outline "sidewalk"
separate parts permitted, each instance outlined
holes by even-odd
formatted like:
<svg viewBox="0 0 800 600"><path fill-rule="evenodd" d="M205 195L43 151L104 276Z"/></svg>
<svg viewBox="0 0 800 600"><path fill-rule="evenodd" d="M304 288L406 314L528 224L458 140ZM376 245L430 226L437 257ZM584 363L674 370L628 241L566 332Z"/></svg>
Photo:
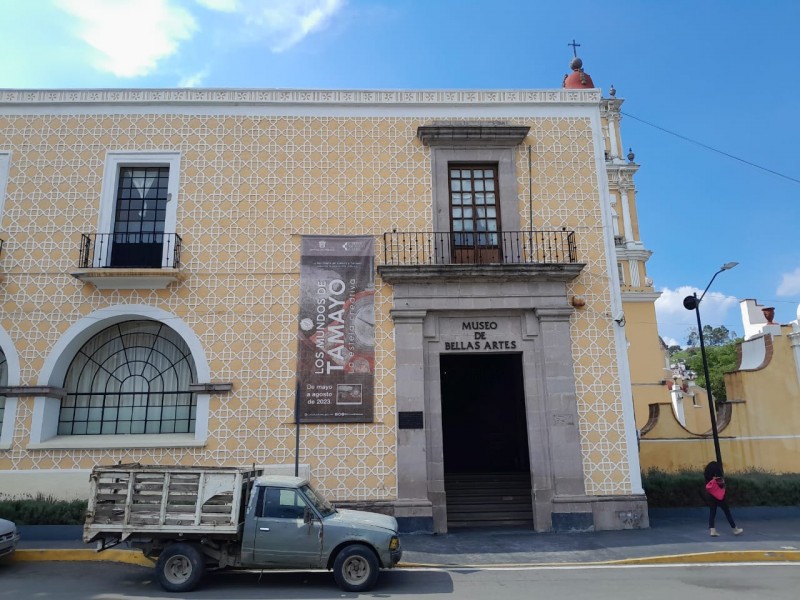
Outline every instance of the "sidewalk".
<svg viewBox="0 0 800 600"><path fill-rule="evenodd" d="M577 533L536 533L518 530L462 530L437 536L407 535L400 538L404 548L403 564L460 566L565 564L570 563L698 563L703 562L800 561L800 510L743 509L733 510L737 525L744 528L743 536L733 536L720 510L717 519L718 538L710 538L707 528L707 509L672 511L650 510L650 529Z"/></svg>
<svg viewBox="0 0 800 600"><path fill-rule="evenodd" d="M773 509L733 508L737 525L744 528L744 534L736 538L732 535L723 515L718 514L717 525L721 537L711 539L706 528L707 509L690 509L678 511L650 511L650 529L580 533L538 533L517 529L460 529L444 535L416 534L400 535L404 553L400 567L440 566L449 567L607 563L629 564L787 561L800 562L800 508ZM99 553L78 539L46 540L27 540L23 537L14 560L110 560L146 565L152 564L139 553L125 549L125 545Z"/></svg>

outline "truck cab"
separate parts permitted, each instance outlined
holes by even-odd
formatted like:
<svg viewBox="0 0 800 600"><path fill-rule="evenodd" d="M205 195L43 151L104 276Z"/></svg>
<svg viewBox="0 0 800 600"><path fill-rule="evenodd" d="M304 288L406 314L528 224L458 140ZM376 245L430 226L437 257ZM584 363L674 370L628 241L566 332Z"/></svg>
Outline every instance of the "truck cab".
<svg viewBox="0 0 800 600"><path fill-rule="evenodd" d="M363 591L362 585L377 577L378 568L390 568L399 562L402 555L397 534L397 524L393 516L336 508L310 486L309 482L301 478L284 476L262 476L256 480L247 507L242 539L241 558L242 566L254 568L297 569L333 569L337 582L351 591Z"/></svg>

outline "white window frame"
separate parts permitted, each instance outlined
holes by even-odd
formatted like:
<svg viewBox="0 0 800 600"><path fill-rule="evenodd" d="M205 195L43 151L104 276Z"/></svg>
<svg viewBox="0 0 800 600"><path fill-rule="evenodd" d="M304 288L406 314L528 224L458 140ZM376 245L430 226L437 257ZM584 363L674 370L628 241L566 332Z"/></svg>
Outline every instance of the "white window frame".
<svg viewBox="0 0 800 600"><path fill-rule="evenodd" d="M2 225L2 220L4 213L4 207L10 167L11 157L11 153L7 151L0 151L0 228Z"/></svg>
<svg viewBox="0 0 800 600"><path fill-rule="evenodd" d="M180 177L180 152L176 151L107 151L101 190L101 195L97 234L113 234L120 168L129 167L169 167L167 204L164 227L164 234L177 234L177 201ZM165 243L161 264L169 268L174 268L174 247ZM110 251L95 255L91 267L96 268L107 267L111 255Z"/></svg>
<svg viewBox="0 0 800 600"><path fill-rule="evenodd" d="M6 331L0 326L0 345L6 358L7 378L6 386L18 386L20 381L20 373L19 358L12 340ZM17 415L18 399L15 397L6 397L5 409L2 424L0 427L0 450L7 450L11 448Z"/></svg>
<svg viewBox="0 0 800 600"><path fill-rule="evenodd" d="M147 319L162 322L177 332L187 344L194 360L198 383L210 383L210 369L204 349L199 339L190 326L179 317L156 307L136 304L123 304L97 310L76 322L61 336L46 359L39 376L38 386L60 387L75 354L89 339L107 327L121 321ZM59 398L35 397L28 449L81 449L195 447L205 446L208 436L208 423L210 416L210 393L198 393L194 433L57 436L57 430L61 403Z"/></svg>

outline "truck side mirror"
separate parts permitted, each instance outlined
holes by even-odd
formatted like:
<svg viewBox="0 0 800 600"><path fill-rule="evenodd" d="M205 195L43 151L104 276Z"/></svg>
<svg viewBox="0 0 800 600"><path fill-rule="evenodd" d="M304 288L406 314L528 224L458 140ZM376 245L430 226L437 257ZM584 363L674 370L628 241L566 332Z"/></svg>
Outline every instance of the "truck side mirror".
<svg viewBox="0 0 800 600"><path fill-rule="evenodd" d="M304 509L304 513L303 520L305 524L311 523L314 517L313 513L310 507L306 506Z"/></svg>

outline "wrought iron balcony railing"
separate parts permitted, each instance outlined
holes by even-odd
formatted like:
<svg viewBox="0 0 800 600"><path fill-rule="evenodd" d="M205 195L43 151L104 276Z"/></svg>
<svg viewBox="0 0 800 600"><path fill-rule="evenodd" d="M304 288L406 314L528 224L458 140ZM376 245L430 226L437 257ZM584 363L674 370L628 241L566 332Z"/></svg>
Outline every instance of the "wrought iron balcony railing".
<svg viewBox="0 0 800 600"><path fill-rule="evenodd" d="M146 268L155 269L180 268L182 241L178 234L170 233L142 232L144 233L104 233L82 234L79 261L79 268Z"/></svg>
<svg viewBox="0 0 800 600"><path fill-rule="evenodd" d="M563 230L484 232L392 232L384 234L384 264L401 266L467 264L554 264L577 263L577 256L574 232Z"/></svg>

